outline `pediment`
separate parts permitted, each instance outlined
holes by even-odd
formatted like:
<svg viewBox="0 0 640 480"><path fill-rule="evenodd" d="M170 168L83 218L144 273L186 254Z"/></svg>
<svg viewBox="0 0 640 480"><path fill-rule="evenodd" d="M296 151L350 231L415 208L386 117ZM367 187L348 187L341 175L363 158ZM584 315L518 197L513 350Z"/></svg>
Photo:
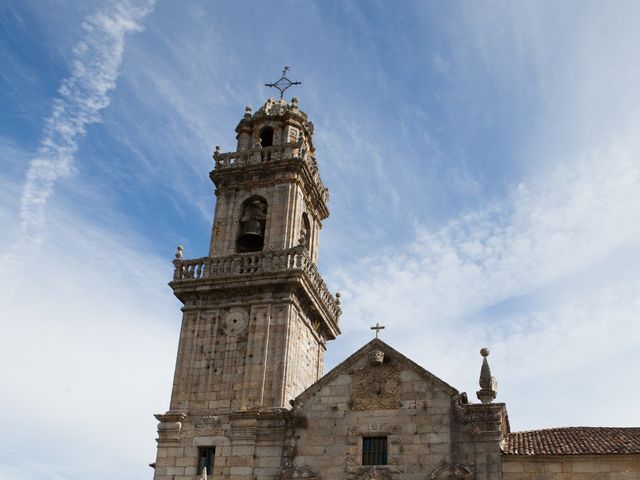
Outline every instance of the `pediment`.
<svg viewBox="0 0 640 480"><path fill-rule="evenodd" d="M370 405L358 405L357 399L354 405L355 409L382 408L398 408L392 405L395 391L401 387L400 371L405 370L412 371L420 378L451 395L459 394L457 390L376 337L358 350L299 395L295 400L303 402L337 379L340 375L347 374L353 377L353 388L356 393L360 390L368 393L361 396L364 401L374 402ZM377 395L369 395L372 391Z"/></svg>

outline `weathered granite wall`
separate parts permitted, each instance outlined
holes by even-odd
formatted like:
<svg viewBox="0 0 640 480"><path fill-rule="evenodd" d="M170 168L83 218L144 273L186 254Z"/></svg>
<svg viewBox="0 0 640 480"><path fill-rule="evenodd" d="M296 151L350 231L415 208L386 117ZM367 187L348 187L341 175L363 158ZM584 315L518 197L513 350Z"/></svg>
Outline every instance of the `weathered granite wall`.
<svg viewBox="0 0 640 480"><path fill-rule="evenodd" d="M504 456L502 462L503 480L640 480L640 455L626 455L622 456L610 455L584 456L537 456L533 457L519 456Z"/></svg>
<svg viewBox="0 0 640 480"><path fill-rule="evenodd" d="M205 306L185 307L179 345L170 409L177 411L228 408L239 410L261 406L282 407L321 376L325 348L297 303L296 295L280 292L277 299L268 291L256 290L255 294L231 301L222 299L218 302L211 301Z"/></svg>
<svg viewBox="0 0 640 480"><path fill-rule="evenodd" d="M499 404L469 406L460 404L458 392L391 349L385 351L383 363L372 362L371 358L376 348L384 344L378 341L368 344L369 351L361 351L320 381L318 385L300 396L294 410L300 419L300 427L295 430L294 447L291 453L291 476L304 474L325 479L355 479L370 475L371 467L362 465L363 436L386 436L388 440L388 465L376 467L376 475L401 480L423 480L427 478L447 478L454 471L457 478L500 479L500 416L503 406Z"/></svg>

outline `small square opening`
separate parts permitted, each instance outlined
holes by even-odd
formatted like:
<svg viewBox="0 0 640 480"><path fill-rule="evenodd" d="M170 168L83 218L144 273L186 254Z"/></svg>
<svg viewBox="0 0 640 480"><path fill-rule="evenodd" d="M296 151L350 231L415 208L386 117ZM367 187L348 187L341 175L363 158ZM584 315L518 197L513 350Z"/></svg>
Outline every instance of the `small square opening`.
<svg viewBox="0 0 640 480"><path fill-rule="evenodd" d="M379 436L377 437L363 437L362 460L362 465L387 465L387 436Z"/></svg>

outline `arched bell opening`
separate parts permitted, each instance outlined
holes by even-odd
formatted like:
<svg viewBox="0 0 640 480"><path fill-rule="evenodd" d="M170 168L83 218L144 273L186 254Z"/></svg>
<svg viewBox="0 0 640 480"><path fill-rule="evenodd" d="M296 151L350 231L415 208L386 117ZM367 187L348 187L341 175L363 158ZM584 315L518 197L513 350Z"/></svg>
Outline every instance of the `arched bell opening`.
<svg viewBox="0 0 640 480"><path fill-rule="evenodd" d="M303 232L304 230L303 236L305 240L305 244L308 250L311 250L311 243L310 245L311 237L311 227L310 222L308 216L306 212L303 212L302 217L302 225L301 225Z"/></svg>
<svg viewBox="0 0 640 480"><path fill-rule="evenodd" d="M261 129L260 134L260 142L262 147L269 147L273 145L274 135L274 130L271 126L266 126Z"/></svg>
<svg viewBox="0 0 640 480"><path fill-rule="evenodd" d="M263 250L267 213L267 202L263 198L255 196L243 201L242 212L240 219L240 232L236 241L236 251L240 253L247 252L255 252Z"/></svg>

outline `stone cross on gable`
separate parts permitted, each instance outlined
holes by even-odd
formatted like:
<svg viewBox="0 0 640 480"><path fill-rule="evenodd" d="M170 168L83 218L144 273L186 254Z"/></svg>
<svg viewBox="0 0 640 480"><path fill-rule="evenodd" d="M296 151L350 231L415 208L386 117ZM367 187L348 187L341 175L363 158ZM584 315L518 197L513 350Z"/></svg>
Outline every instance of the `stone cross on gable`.
<svg viewBox="0 0 640 480"><path fill-rule="evenodd" d="M381 330L386 328L377 322L375 326L369 328L372 330L374 330L376 331L375 338L378 338L380 329Z"/></svg>

